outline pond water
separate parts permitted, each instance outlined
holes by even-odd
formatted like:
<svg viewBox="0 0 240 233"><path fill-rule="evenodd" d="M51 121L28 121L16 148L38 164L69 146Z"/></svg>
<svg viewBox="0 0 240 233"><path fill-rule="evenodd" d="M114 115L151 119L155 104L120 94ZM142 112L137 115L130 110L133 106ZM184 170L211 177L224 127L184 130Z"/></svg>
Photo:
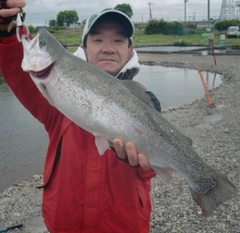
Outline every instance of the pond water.
<svg viewBox="0 0 240 233"><path fill-rule="evenodd" d="M42 172L47 145L48 137L42 125L34 118L29 113L18 101L0 77L0 162L0 191L35 174L39 174ZM195 70L173 68L169 68L158 66L151 66L141 65L141 71L135 79L136 80L143 84L156 95L161 102L162 108L167 108L173 106L177 107L189 103L195 99L204 97L204 91L197 71ZM215 87L221 84L221 76L210 73L203 73L206 78L209 88Z"/></svg>
<svg viewBox="0 0 240 233"><path fill-rule="evenodd" d="M155 94L161 103L162 109L165 109L171 107L177 107L181 106L185 104L189 104L195 100L201 98L205 95L203 86L199 75L198 70L168 67L159 66L155 66L141 65L141 70L137 76L134 79L142 84ZM222 84L222 79L221 75L207 72L203 71L202 73L205 79L205 81L209 90Z"/></svg>
<svg viewBox="0 0 240 233"><path fill-rule="evenodd" d="M157 51L160 52L158 51L165 52L169 52L184 51L188 51L198 49L203 49L207 47L205 46L146 46L144 47L137 47L134 49L138 52L144 51L151 52Z"/></svg>
<svg viewBox="0 0 240 233"><path fill-rule="evenodd" d="M212 48L207 46L145 46L143 47L137 47L134 49L138 52L170 52L168 53L174 52L178 52L185 51L189 52L194 53L205 55L212 53ZM226 47L218 46L214 45L214 53L218 54L235 53L240 53L240 48L238 47Z"/></svg>
<svg viewBox="0 0 240 233"><path fill-rule="evenodd" d="M8 88L8 86L0 82L0 153L0 191L13 184L23 180L35 174L41 174L45 155L48 137L43 127L20 103Z"/></svg>

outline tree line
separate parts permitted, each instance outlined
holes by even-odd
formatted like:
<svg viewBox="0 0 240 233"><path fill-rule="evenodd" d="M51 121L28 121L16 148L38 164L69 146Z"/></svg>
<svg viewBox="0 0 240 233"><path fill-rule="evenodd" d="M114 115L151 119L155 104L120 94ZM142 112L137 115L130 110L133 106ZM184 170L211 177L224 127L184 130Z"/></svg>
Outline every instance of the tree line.
<svg viewBox="0 0 240 233"><path fill-rule="evenodd" d="M81 25L79 24L84 24L86 20L85 20L81 23L77 21L79 21L79 17L77 12L74 10L64 10L66 11L62 11L57 14L57 17L58 18L49 20L49 27L52 28L66 26L68 27L73 24L76 25L76 24ZM113 9L119 10L123 12L131 18L133 14L132 8L131 8L130 4L124 3L125 4L120 4L116 5ZM111 8L106 8L108 9L103 9L106 10Z"/></svg>
<svg viewBox="0 0 240 233"><path fill-rule="evenodd" d="M188 22L187 27L187 32L185 29L183 23L176 21L171 22L163 20L164 19L158 20L154 19L148 21L144 28L145 34L151 35L152 34L176 35L181 35L187 33L195 33L198 25L194 22ZM78 13L74 10L66 10L58 13L56 19L49 20L49 27L52 28L61 27L65 26L68 27L71 25L76 25L85 24L86 19L80 23ZM225 20L223 21L219 21L214 24L214 29L221 32L226 31L229 26L240 26L240 20ZM130 4L125 3L116 5L113 9L119 10L123 12L131 18L133 14L132 8ZM106 10L111 9L107 8Z"/></svg>

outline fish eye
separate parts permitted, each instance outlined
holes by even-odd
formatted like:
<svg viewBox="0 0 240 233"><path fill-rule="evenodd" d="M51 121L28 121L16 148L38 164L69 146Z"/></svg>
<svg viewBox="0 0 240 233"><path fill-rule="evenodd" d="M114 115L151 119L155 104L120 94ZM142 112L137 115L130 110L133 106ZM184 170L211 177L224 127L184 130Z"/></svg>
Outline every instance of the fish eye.
<svg viewBox="0 0 240 233"><path fill-rule="evenodd" d="M44 40L40 40L39 42L39 46L42 47L45 45L45 41Z"/></svg>

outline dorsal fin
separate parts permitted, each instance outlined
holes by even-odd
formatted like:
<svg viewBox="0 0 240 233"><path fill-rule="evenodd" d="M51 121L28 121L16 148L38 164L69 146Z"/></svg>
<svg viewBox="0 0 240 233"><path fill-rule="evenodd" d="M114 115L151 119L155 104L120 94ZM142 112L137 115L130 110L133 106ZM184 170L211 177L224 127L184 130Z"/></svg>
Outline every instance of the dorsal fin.
<svg viewBox="0 0 240 233"><path fill-rule="evenodd" d="M152 107L154 107L154 105L150 98L148 94L146 94L147 89L141 84L139 82L132 80L121 80L122 84L134 95L139 99L148 105Z"/></svg>

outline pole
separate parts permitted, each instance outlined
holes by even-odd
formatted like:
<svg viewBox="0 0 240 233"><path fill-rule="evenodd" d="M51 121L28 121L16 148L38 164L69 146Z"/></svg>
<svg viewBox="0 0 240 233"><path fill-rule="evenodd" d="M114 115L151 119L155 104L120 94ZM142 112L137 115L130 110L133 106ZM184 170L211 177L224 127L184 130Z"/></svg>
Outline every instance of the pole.
<svg viewBox="0 0 240 233"><path fill-rule="evenodd" d="M214 60L214 64L216 65L216 58L215 53L214 42L212 40L212 52Z"/></svg>
<svg viewBox="0 0 240 233"><path fill-rule="evenodd" d="M206 83L205 83L201 68L199 67L197 67L200 77L205 93L206 97L208 103L210 108L214 108L215 107L213 102L212 101L212 100L209 93Z"/></svg>
<svg viewBox="0 0 240 233"><path fill-rule="evenodd" d="M187 0L184 0L185 5L184 6L184 31L186 34L186 4Z"/></svg>
<svg viewBox="0 0 240 233"><path fill-rule="evenodd" d="M211 31L210 24L210 0L208 0L208 25L209 31Z"/></svg>
<svg viewBox="0 0 240 233"><path fill-rule="evenodd" d="M210 0L208 0L208 32L210 33L211 32L210 19ZM213 41L212 42L209 38L208 41L208 46L210 47L212 45Z"/></svg>
<svg viewBox="0 0 240 233"><path fill-rule="evenodd" d="M148 3L149 7L149 10L150 20L152 20L152 16L151 7L152 3L150 2Z"/></svg>
<svg viewBox="0 0 240 233"><path fill-rule="evenodd" d="M186 3L190 0L184 0L185 5L184 6L184 28L186 34Z"/></svg>

